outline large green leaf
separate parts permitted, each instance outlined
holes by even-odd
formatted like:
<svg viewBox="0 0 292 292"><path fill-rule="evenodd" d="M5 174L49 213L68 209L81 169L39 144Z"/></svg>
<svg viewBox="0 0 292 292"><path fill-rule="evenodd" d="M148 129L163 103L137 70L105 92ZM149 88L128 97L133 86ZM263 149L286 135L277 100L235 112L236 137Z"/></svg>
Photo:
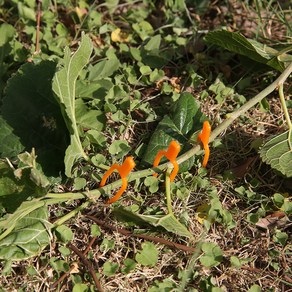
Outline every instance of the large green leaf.
<svg viewBox="0 0 292 292"><path fill-rule="evenodd" d="M271 167L279 171L287 177L292 177L292 129L274 137L267 142L260 150L260 155L263 161L271 165Z"/></svg>
<svg viewBox="0 0 292 292"><path fill-rule="evenodd" d="M200 112L199 105L191 94L187 93L183 93L174 105L169 114L165 116L159 123L151 137L148 145L143 157L143 161L149 164L153 164L155 157L159 150L166 149L171 141L174 139L180 142L182 148L180 155L189 150L191 146L188 141L192 134L201 128L203 121L207 118ZM180 166L180 170L184 171L193 165L195 159L190 159Z"/></svg>
<svg viewBox="0 0 292 292"><path fill-rule="evenodd" d="M205 36L205 40L210 43L218 45L228 50L245 56L255 61L271 66L271 67L280 71L283 71L285 67L284 62L292 62L292 56L288 54L282 53L272 48L262 44L254 40L248 39L241 34L237 32L230 32L223 30L220 31L216 31L210 32Z"/></svg>
<svg viewBox="0 0 292 292"><path fill-rule="evenodd" d="M49 244L50 240L50 236L48 230L52 227L48 219L48 213L47 208L43 206L29 213L15 221L14 222L13 231L4 237L0 234L0 259L5 260L20 260L29 258L38 254Z"/></svg>
<svg viewBox="0 0 292 292"><path fill-rule="evenodd" d="M170 214L164 215L146 215L135 213L130 210L120 207L119 208L115 208L114 211L115 216L123 221L127 221L138 225L142 225L149 224L155 227L162 227L166 230L170 232L178 235L187 237L192 238L193 236L183 224L176 219L174 215Z"/></svg>
<svg viewBox="0 0 292 292"><path fill-rule="evenodd" d="M11 157L20 153L24 149L30 152L33 147L36 149L37 159L47 176L56 175L64 168L62 161L67 144L67 130L61 112L60 108L55 99L52 91L51 84L55 71L56 65L54 62L44 61L38 64L28 63L20 67L18 71L8 82L6 89L2 107L0 108L2 117L0 120L0 136L1 140L0 147L0 157Z"/></svg>
<svg viewBox="0 0 292 292"><path fill-rule="evenodd" d="M55 74L53 81L53 89L63 110L63 115L70 133L70 144L66 151L65 158L65 174L70 178L72 174L71 171L74 164L79 158L83 158L88 159L88 158L83 149L79 136L75 112L76 108L75 102L76 94L76 82L83 68L88 64L93 48L90 38L83 33L79 47L75 53L71 56L70 48L66 47L65 52L63 68Z"/></svg>
<svg viewBox="0 0 292 292"><path fill-rule="evenodd" d="M7 212L12 212L16 210L22 202L26 200L27 198L38 197L45 195L50 184L48 180L44 175L41 170L36 167L35 157L34 153L30 153L24 152L18 156L20 166L16 169L12 168L6 161L0 161L0 205L5 208Z"/></svg>
<svg viewBox="0 0 292 292"><path fill-rule="evenodd" d="M1 140L0 147L0 155L3 157L13 157L20 153L20 152L24 150L24 147L21 142L19 137L13 133L13 128L7 123L5 119L0 115L0 142Z"/></svg>

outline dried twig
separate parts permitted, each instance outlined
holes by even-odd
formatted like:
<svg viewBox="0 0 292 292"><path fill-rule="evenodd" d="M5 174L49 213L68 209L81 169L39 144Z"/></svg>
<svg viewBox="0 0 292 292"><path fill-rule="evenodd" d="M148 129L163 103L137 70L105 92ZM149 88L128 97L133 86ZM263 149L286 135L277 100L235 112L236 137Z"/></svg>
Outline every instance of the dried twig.
<svg viewBox="0 0 292 292"><path fill-rule="evenodd" d="M69 271L65 273L57 280L51 285L51 289L54 289L67 278L75 267L73 266L72 266ZM90 241L87 247L83 253L82 253L84 258L88 253L91 247L94 243L96 239L96 237L93 237ZM102 291L102 289L100 285L99 291ZM98 279L97 281L99 282Z"/></svg>
<svg viewBox="0 0 292 292"><path fill-rule="evenodd" d="M82 262L87 268L95 283L96 287L98 291L102 292L103 290L99 281L96 276L96 274L92 264L84 255L81 251L71 243L68 243L67 246L70 249L79 256L79 257Z"/></svg>
<svg viewBox="0 0 292 292"><path fill-rule="evenodd" d="M131 231L121 228L117 228L109 224L105 223L105 222L94 217L89 215L85 215L86 218L88 218L93 221L100 226L106 229L119 232L121 234L130 237L134 237L144 239L162 244L174 248L180 249L180 250L192 253L196 251L196 248L180 244L167 240L163 238L141 234L136 234L131 232Z"/></svg>

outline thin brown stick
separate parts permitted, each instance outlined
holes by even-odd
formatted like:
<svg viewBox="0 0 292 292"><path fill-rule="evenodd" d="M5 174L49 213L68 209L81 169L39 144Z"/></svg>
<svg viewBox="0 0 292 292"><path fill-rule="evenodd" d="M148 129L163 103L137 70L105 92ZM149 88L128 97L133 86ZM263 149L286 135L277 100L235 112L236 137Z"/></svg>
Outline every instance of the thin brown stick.
<svg viewBox="0 0 292 292"><path fill-rule="evenodd" d="M36 39L35 54L38 54L40 51L40 43L39 45L40 37L40 27L41 15L42 11L41 13L42 5L42 0L37 0L37 15L36 20L37 24L36 31Z"/></svg>
<svg viewBox="0 0 292 292"><path fill-rule="evenodd" d="M70 249L79 256L79 257L82 262L87 268L95 283L96 287L98 291L102 292L103 290L99 281L96 276L95 271L93 267L91 262L86 258L82 252L77 249L72 243L68 243L67 246Z"/></svg>
<svg viewBox="0 0 292 292"><path fill-rule="evenodd" d="M68 277L73 269L76 267L72 266L69 271L65 273L57 280L51 285L51 289L54 289ZM93 237L90 241L87 247L83 253L83 254L85 257L88 253L90 249L94 243L96 239L96 237ZM101 289L100 291L102 291Z"/></svg>
<svg viewBox="0 0 292 292"><path fill-rule="evenodd" d="M163 238L151 236L143 234L135 234L128 230L121 228L117 228L109 224L105 223L105 222L94 217L89 215L85 215L86 218L88 218L93 221L100 226L106 229L119 232L119 233L128 237L134 237L148 240L154 242L169 246L170 247L179 249L183 251L192 253L196 251L196 248L180 244L167 240Z"/></svg>

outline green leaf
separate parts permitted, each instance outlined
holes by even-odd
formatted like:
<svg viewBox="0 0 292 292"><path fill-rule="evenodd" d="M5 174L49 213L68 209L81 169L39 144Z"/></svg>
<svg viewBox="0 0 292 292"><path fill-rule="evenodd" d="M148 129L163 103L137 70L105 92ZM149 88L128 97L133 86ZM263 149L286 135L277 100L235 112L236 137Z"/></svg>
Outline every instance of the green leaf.
<svg viewBox="0 0 292 292"><path fill-rule="evenodd" d="M42 173L42 172L33 166L29 166L23 163L22 167L14 169L5 161L0 161L0 204L5 208L7 212L14 212L27 198L32 197L38 197L42 196L46 194L49 183L46 177ZM29 156L28 152L22 154L23 157L26 153L28 157ZM32 163L36 163L34 159Z"/></svg>
<svg viewBox="0 0 292 292"><path fill-rule="evenodd" d="M210 32L205 36L205 40L210 43L218 45L228 50L245 56L253 60L267 65L279 71L283 71L285 67L283 62L279 61L280 56L285 59L289 60L292 56L287 54L281 54L276 50L272 48L262 44L254 40L248 39L241 34L237 32L230 32L222 30L220 31L216 31Z"/></svg>
<svg viewBox="0 0 292 292"><path fill-rule="evenodd" d="M6 23L4 23L0 25L0 69L3 69L3 65L2 62L3 62L5 57L11 52L12 48L10 44L9 43L13 38L16 32L15 28L11 25ZM4 71L0 70L0 76L4 73L2 72Z"/></svg>
<svg viewBox="0 0 292 292"><path fill-rule="evenodd" d="M104 238L101 244L100 245L100 250L103 252L105 252L109 250L114 248L115 244L115 241L113 240L109 240L108 238Z"/></svg>
<svg viewBox="0 0 292 292"><path fill-rule="evenodd" d="M96 237L101 235L100 227L96 224L92 224L90 228L91 230L91 236Z"/></svg>
<svg viewBox="0 0 292 292"><path fill-rule="evenodd" d="M136 262L132 259L128 258L126 258L123 263L124 265L124 266L121 270L121 271L123 274L127 274L133 270L134 270L136 266Z"/></svg>
<svg viewBox="0 0 292 292"><path fill-rule="evenodd" d="M148 51L153 51L157 52L159 49L161 41L161 35L157 35L152 37L151 37L147 43L144 47L145 50Z"/></svg>
<svg viewBox="0 0 292 292"><path fill-rule="evenodd" d="M76 115L76 120L77 124L86 129L86 130L91 129L99 131L102 131L105 125L105 116L103 112L99 110L95 110L89 109L82 99L77 99L75 103L75 107L76 107L75 111Z"/></svg>
<svg viewBox="0 0 292 292"><path fill-rule="evenodd" d="M169 215L164 216L158 220L156 226L161 226L167 230L168 231L176 234L182 236L193 238L193 236L184 225L177 220L172 214L167 214Z"/></svg>
<svg viewBox="0 0 292 292"><path fill-rule="evenodd" d="M273 240L277 243L282 244L280 245L285 246L286 243L288 239L288 235L287 233L278 231L273 237Z"/></svg>
<svg viewBox="0 0 292 292"><path fill-rule="evenodd" d="M166 215L146 215L135 213L130 210L126 209L122 207L119 207L114 209L114 213L117 218L123 221L127 221L133 223L137 225L145 225L149 224L155 227L162 227L168 231L178 235L193 238L193 236L184 225L175 218L174 215L170 214Z"/></svg>
<svg viewBox="0 0 292 292"><path fill-rule="evenodd" d="M239 268L241 267L241 263L239 258L235 256L231 256L230 259L231 266L236 267L234 268Z"/></svg>
<svg viewBox="0 0 292 292"><path fill-rule="evenodd" d="M284 203L284 198L285 200L284 196L280 195L282 194L276 193L275 193L273 197L274 204L279 208L281 208Z"/></svg>
<svg viewBox="0 0 292 292"><path fill-rule="evenodd" d="M116 57L112 55L109 59L103 60L99 62L95 65L89 68L89 73L88 80L90 81L94 81L106 78L106 77L110 77L116 70L118 70L121 65L117 57Z"/></svg>
<svg viewBox="0 0 292 292"><path fill-rule="evenodd" d="M48 219L48 209L44 206L33 211L28 213L24 216L17 219L14 223L14 230L7 235L3 237L1 233L0 248L0 259L5 260L21 260L29 258L38 254L49 244L50 240L50 236L47 230L52 227Z"/></svg>
<svg viewBox="0 0 292 292"><path fill-rule="evenodd" d="M287 177L292 177L292 169L291 165L292 157L292 129L274 137L267 142L260 150L260 155L263 161L270 165L273 168L277 170Z"/></svg>
<svg viewBox="0 0 292 292"><path fill-rule="evenodd" d="M139 67L141 68L139 69L142 75L149 75L152 71L150 67L148 66L142 65L144 66Z"/></svg>
<svg viewBox="0 0 292 292"><path fill-rule="evenodd" d="M63 110L63 116L70 133L70 144L66 151L65 160L65 173L67 177L72 177L72 167L77 160L81 158L88 160L88 158L83 149L79 136L76 117L76 111L75 96L76 88L75 88L77 79L80 74L82 69L88 64L93 48L90 38L83 33L80 44L76 52L71 56L70 48L66 47L65 52L63 68L55 74L53 81L53 89Z"/></svg>
<svg viewBox="0 0 292 292"><path fill-rule="evenodd" d="M157 280L153 281L156 283L150 287L147 291L148 292L168 292L175 291L176 286L175 282L171 279L165 279L161 282L160 282ZM195 292L194 290L190 290L188 291L192 292L190 291Z"/></svg>
<svg viewBox="0 0 292 292"><path fill-rule="evenodd" d="M171 109L169 115L165 115L156 128L150 139L149 143L143 157L143 161L151 165L152 165L158 150L167 149L169 144L172 140L176 140L182 145L182 149L179 155L181 155L190 149L191 146L188 141L192 134L198 130L201 129L203 121L207 118L200 112L199 105L191 94L187 93L183 93ZM184 171L190 168L194 162L194 158L193 158L180 165L180 171ZM167 160L162 159L161 163Z"/></svg>
<svg viewBox="0 0 292 292"><path fill-rule="evenodd" d="M156 177L152 176L149 176L145 178L144 182L145 186L147 186L149 189L150 193L154 193L158 191L159 187L159 181Z"/></svg>
<svg viewBox="0 0 292 292"><path fill-rule="evenodd" d="M80 190L82 189L86 186L86 182L87 183L85 178L76 177L75 179L74 177L74 184L73 186L75 190Z"/></svg>
<svg viewBox="0 0 292 292"><path fill-rule="evenodd" d="M110 145L109 149L109 153L116 156L118 158L120 158L124 156L129 152L131 148L126 140L116 140Z"/></svg>
<svg viewBox="0 0 292 292"><path fill-rule="evenodd" d="M50 61L43 61L37 64L28 63L20 67L18 71L8 82L3 100L1 111L2 118L0 119L1 137L0 153L1 157L8 156L8 157L17 155L24 147L28 151L35 147L37 156L37 162L40 163L44 172L47 176L58 175L64 167L62 162L67 144L67 130L61 112L60 108L56 101L51 88L51 82L55 72L56 64ZM11 151L7 149L11 145ZM11 144L15 141L15 146Z"/></svg>
<svg viewBox="0 0 292 292"><path fill-rule="evenodd" d="M253 285L249 288L247 292L261 292L261 290L260 286L259 286L255 284Z"/></svg>
<svg viewBox="0 0 292 292"><path fill-rule="evenodd" d="M115 274L119 267L119 264L117 263L113 263L109 261L108 261L103 264L103 272L105 276L111 276Z"/></svg>
<svg viewBox="0 0 292 292"><path fill-rule="evenodd" d="M72 291L75 292L88 292L89 290L88 286L86 284L80 283L76 283L78 284L75 284Z"/></svg>
<svg viewBox="0 0 292 292"><path fill-rule="evenodd" d="M218 245L214 243L208 242L204 242L201 247L201 248L204 253L204 255L200 257L200 260L201 264L207 267L211 267L219 265L223 258L223 254L222 251Z"/></svg>
<svg viewBox="0 0 292 292"><path fill-rule="evenodd" d="M13 133L13 128L7 123L5 119L0 115L0 142L1 140L0 147L0 156L3 157L14 157L22 151L24 150L24 146L23 146L19 137Z"/></svg>
<svg viewBox="0 0 292 292"><path fill-rule="evenodd" d="M55 230L56 235L59 240L65 243L66 243L72 240L73 238L73 234L72 230L68 227L64 225L59 225Z"/></svg>
<svg viewBox="0 0 292 292"><path fill-rule="evenodd" d="M62 256L66 257L70 255L71 252L70 249L64 246L60 246L58 249L59 251L62 255Z"/></svg>
<svg viewBox="0 0 292 292"><path fill-rule="evenodd" d="M155 266L158 261L158 251L156 247L153 243L149 242L146 242L142 244L142 250L136 254L135 258L137 262L144 266L148 266L152 267Z"/></svg>

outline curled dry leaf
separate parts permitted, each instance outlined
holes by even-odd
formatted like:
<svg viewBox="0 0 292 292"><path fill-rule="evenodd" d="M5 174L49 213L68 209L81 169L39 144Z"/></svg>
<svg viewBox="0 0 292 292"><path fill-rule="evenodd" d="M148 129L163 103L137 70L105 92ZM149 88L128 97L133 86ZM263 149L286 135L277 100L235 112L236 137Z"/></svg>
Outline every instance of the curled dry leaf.
<svg viewBox="0 0 292 292"><path fill-rule="evenodd" d="M276 227L278 228L282 228L287 224L288 218L286 214L284 212L280 211L277 211L272 214L269 215L264 218L260 218L258 222L256 224L257 227L265 229L272 229Z"/></svg>

